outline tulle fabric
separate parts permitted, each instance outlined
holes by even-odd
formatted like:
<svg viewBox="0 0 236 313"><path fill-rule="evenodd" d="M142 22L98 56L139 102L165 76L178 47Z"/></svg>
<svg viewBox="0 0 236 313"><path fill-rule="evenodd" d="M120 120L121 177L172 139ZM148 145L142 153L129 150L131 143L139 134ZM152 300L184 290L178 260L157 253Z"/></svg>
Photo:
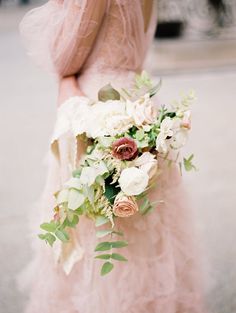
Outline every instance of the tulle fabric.
<svg viewBox="0 0 236 313"><path fill-rule="evenodd" d="M152 37L152 32L155 21L155 13L149 21L150 27L146 33L145 28L141 4L141 0L101 0L97 1L91 0L52 0L44 5L29 12L20 24L20 31L28 51L28 55L34 59L37 64L61 76L66 76L71 75L95 66L99 70L104 71L116 68L120 70L123 69L137 70L141 68L147 49L148 43Z"/></svg>
<svg viewBox="0 0 236 313"><path fill-rule="evenodd" d="M127 263L116 262L114 270L104 278L100 276L101 261L94 259L94 247L98 241L95 235L94 223L86 218L82 218L76 232L76 237L84 250L83 258L75 264L70 274L66 275L61 265L55 262L55 257L50 248L35 239L34 246L36 253L34 260L21 278L21 287L30 287L31 291L30 301L27 307L26 313L101 313L147 313L203 313L201 287L201 277L199 273L198 255L194 248L193 231L192 227L193 223L191 214L182 185L178 169L174 167L170 169L162 165L162 174L159 178L155 189L150 194L153 201L164 200L163 204L158 204L153 212L141 218L139 214L125 219L117 218L117 228L124 232L129 244L128 248L124 248L123 253L128 259ZM37 222L34 227L34 233L37 229L38 219L44 219L50 216L53 203L52 193L60 180L60 166L51 155L48 181L38 214L33 216Z"/></svg>
<svg viewBox="0 0 236 313"><path fill-rule="evenodd" d="M125 237L129 242L129 246L123 250L129 261L126 263L116 262L114 270L104 278L99 275L101 262L94 259L94 247L98 241L95 235L94 223L86 217L82 218L73 236L74 240L67 252L71 261L74 251L81 252L80 258L77 254L68 276L63 269L61 259L47 246L36 238L40 222L51 217L54 202L53 195L69 177L75 149L79 158L84 154L84 146L70 136L64 135L58 141L58 153L50 152L48 179L43 196L33 215L34 221L32 225L36 239L33 244L35 251L34 260L22 276L21 287L30 287L30 300L26 309L26 313L185 313L203 313L198 258L194 247L191 212L186 201L186 196L182 188L179 171L175 167L169 168L162 164L162 175L157 179L155 188L150 195L154 201L163 200L163 204L157 205L154 211L143 218L138 214L127 219L117 218L117 224L119 229L125 233ZM129 87L136 71L141 69L147 49L153 35L155 24L155 12L151 17L148 30L145 31L141 0L114 0L108 1L76 0L51 0L45 5L29 13L24 19L21 25L21 32L26 39L29 53L40 65L60 76L78 74L78 83L84 94L90 98L95 98L100 87L110 82L116 87ZM59 247L63 253L63 247Z"/></svg>

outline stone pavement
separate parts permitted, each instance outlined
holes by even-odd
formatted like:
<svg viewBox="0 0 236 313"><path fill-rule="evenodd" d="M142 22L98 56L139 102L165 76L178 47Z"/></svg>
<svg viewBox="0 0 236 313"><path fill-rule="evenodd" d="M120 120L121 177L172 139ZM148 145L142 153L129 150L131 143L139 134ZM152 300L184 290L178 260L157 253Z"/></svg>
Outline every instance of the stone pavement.
<svg viewBox="0 0 236 313"><path fill-rule="evenodd" d="M213 67L211 62L196 71L196 67L191 68L191 64L200 63L195 53L195 59L188 58L185 64L182 56L182 67L177 63L185 49L181 49L179 42L171 43L171 53L165 53L170 47L162 41L161 48L162 52L158 51L158 45L154 46L149 58L148 64L155 64L153 71L156 76L163 75L163 87L160 93L160 98L163 103L173 99L183 90L196 89L198 100L193 109L193 128L186 152L194 152L199 170L194 174L184 174L184 180L192 201L201 240L204 244L204 252L207 256L211 279L206 292L208 304L214 313L236 313L236 257L235 240L236 232L235 221L236 197L235 188L236 164L235 160L236 148L235 107L236 89L236 72L234 55L232 49L236 42L230 42L230 51L221 48L221 67L217 61ZM21 44L17 30L17 24L24 12L23 8L18 11L11 9L0 9L0 93L1 97L0 106L0 213L0 313L22 313L27 295L19 292L16 283L17 274L26 265L32 254L29 244L29 234L27 228L27 217L35 202L39 197L45 181L46 171L44 162L50 136L55 118L56 87L53 79L34 66L27 58ZM212 60L212 50L206 48L212 43L206 43L204 59ZM231 61L224 57L232 55ZM178 51L176 59L172 56ZM161 56L163 61L158 67Z"/></svg>

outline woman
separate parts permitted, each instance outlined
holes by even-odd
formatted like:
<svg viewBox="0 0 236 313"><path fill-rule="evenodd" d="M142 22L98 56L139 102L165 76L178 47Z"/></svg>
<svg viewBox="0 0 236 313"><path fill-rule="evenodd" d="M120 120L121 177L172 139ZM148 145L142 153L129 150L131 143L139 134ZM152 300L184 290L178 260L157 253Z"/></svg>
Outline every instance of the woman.
<svg viewBox="0 0 236 313"><path fill-rule="evenodd" d="M71 236L71 242L56 247L53 252L50 248L38 242L36 256L31 268L31 274L33 279L30 302L27 309L27 313L140 313L203 313L195 254L192 241L191 219L188 206L186 207L182 191L180 174L175 167L169 169L163 165L163 173L151 197L155 199L163 199L164 203L153 213L141 219L138 214L122 221L119 226L125 233L130 245L126 252L129 262L116 266L112 273L104 278L99 275L99 264L93 258L93 250L96 243L94 224L87 218L81 219L80 224ZM30 12L24 19L21 25L22 34L26 37L30 53L40 65L56 72L59 84L58 106L72 97L85 95L96 100L98 90L109 82L115 87L129 87L136 72L140 71L154 32L156 22L154 4L152 0L52 0L43 6ZM42 221L51 216L53 205L53 195L68 178L71 172L74 156L79 160L83 154L83 145L67 134L61 134L56 139L57 144L53 146L48 180L40 208L43 213Z"/></svg>

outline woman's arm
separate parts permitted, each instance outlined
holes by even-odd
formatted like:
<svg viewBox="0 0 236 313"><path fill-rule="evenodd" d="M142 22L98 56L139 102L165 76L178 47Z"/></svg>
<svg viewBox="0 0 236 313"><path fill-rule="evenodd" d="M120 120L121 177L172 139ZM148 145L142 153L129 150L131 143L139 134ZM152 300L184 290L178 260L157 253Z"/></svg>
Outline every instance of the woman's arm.
<svg viewBox="0 0 236 313"><path fill-rule="evenodd" d="M58 106L59 106L65 101L69 98L75 96L82 96L84 95L80 89L79 89L77 77L73 75L73 76L64 77L59 79L58 92Z"/></svg>

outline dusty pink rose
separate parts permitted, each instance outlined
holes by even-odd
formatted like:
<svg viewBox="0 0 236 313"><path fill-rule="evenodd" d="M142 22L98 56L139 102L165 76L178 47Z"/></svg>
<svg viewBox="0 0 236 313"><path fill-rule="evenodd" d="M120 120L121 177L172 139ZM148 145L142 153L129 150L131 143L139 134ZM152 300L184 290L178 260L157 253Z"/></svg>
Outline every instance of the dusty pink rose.
<svg viewBox="0 0 236 313"><path fill-rule="evenodd" d="M130 197L123 195L125 196L117 196L114 203L113 210L114 215L120 217L128 217L134 215L137 211L138 213L138 206L134 198L135 197Z"/></svg>
<svg viewBox="0 0 236 313"><path fill-rule="evenodd" d="M133 159L137 156L138 152L137 144L136 143L133 139L125 137L123 138L117 139L117 140L113 142L112 148L112 152L113 156L121 160L129 160Z"/></svg>

